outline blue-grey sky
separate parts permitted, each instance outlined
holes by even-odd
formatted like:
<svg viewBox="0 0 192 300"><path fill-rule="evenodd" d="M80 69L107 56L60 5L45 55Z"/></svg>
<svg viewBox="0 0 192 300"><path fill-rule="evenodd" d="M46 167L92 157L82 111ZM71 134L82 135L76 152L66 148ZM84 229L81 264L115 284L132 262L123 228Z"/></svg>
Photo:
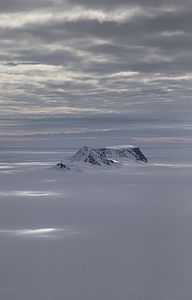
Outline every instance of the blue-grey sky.
<svg viewBox="0 0 192 300"><path fill-rule="evenodd" d="M143 116L147 117L183 120L184 116L190 117L192 106L191 96L192 68L192 21L192 2L188 0L181 1L175 0L158 1L154 0L93 0L0 0L0 73L1 79L0 114L1 120L27 118L51 118L68 114L88 115L111 114L126 114L133 117Z"/></svg>

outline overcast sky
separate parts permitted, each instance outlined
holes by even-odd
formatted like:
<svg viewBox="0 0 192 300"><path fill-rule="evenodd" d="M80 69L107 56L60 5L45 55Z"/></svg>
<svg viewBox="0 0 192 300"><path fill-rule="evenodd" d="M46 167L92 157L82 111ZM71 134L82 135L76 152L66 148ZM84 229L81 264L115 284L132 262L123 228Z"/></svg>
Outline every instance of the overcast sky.
<svg viewBox="0 0 192 300"><path fill-rule="evenodd" d="M72 0L0 0L0 73L1 79L0 114L1 120L8 117L37 116L48 116L52 117L68 113L86 114L119 113L133 115L158 116L173 116L177 119L191 112L192 105L191 96L192 84L192 0L165 0Z"/></svg>

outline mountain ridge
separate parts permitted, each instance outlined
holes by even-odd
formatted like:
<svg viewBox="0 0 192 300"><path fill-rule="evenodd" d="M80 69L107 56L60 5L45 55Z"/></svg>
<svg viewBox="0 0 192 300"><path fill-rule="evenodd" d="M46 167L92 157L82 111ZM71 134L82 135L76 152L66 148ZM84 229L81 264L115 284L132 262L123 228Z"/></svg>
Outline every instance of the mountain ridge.
<svg viewBox="0 0 192 300"><path fill-rule="evenodd" d="M147 159L140 149L141 148L137 147L131 145L131 146L119 148L115 147L111 147L93 148L86 146L84 146L81 148L66 162L65 163L62 161L56 164L56 167L65 171L73 170L77 168L81 164L93 166L107 166L118 165L122 162L128 160L147 163Z"/></svg>

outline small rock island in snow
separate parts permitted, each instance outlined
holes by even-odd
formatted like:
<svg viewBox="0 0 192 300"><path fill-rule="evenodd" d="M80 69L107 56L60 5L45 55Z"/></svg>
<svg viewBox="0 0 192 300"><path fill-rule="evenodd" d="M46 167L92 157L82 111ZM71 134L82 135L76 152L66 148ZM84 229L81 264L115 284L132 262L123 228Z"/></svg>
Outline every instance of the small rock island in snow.
<svg viewBox="0 0 192 300"><path fill-rule="evenodd" d="M133 146L121 147L115 147L97 148L93 148L85 146L81 148L80 148L75 155L71 157L68 161L64 162L62 161L56 164L57 169L62 169L63 171L74 170L86 165L95 166L109 166L118 164L124 162L122 161L130 160L134 161L147 163L147 159L145 156L138 147Z"/></svg>

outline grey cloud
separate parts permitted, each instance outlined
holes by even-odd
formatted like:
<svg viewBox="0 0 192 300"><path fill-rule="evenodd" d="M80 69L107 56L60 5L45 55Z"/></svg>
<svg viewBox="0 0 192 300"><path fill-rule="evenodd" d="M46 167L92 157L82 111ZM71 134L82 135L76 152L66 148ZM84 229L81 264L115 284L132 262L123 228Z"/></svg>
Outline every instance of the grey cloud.
<svg viewBox="0 0 192 300"><path fill-rule="evenodd" d="M46 6L50 6L54 4L55 3L51 0L32 0L34 1L26 0L1 0L0 3L0 14L3 13L13 13L17 12L33 10L45 8Z"/></svg>
<svg viewBox="0 0 192 300"><path fill-rule="evenodd" d="M22 59L27 60L31 59L32 61L36 61L40 62L44 64L57 65L63 65L67 66L72 64L73 66L76 62L77 63L81 60L71 51L70 53L70 50L53 50L51 51L47 50L47 53L44 53L43 49L41 50L36 49L32 49L28 51L26 51L22 50L18 51L18 58Z"/></svg>
<svg viewBox="0 0 192 300"><path fill-rule="evenodd" d="M177 11L160 13L160 14L154 17L150 18L149 17L144 25L145 30L154 31L173 31L180 30L187 31L191 32L192 27L191 20L192 8L192 4L191 7L184 7L183 11L182 9Z"/></svg>
<svg viewBox="0 0 192 300"><path fill-rule="evenodd" d="M114 8L118 8L122 6L126 7L133 6L139 6L147 8L152 7L156 8L164 6L168 8L173 7L184 7L192 6L190 0L179 1L180 0L160 0L162 1L154 0L118 0L120 1L112 0L97 0L99 1L91 0L36 0L32 1L28 0L1 0L0 5L0 13L9 12L11 13L24 11L35 10L44 8L45 9L50 9L54 11L58 9L67 8L65 7L83 6L86 8L108 8L112 9Z"/></svg>
<svg viewBox="0 0 192 300"><path fill-rule="evenodd" d="M10 101L10 105L4 104L11 112L15 107L28 109L33 108L43 112L45 108L52 109L67 106L71 107L109 109L116 111L145 111L158 110L161 105L166 107L166 101L169 100L173 109L181 98L186 104L191 92L190 81L185 75L192 73L191 34L191 1L186 1L181 10L179 1L140 1L77 1L73 0L68 2L62 1L36 2L18 1L11 7L11 1L1 1L0 8L2 12L19 12L25 11L29 12L40 8L42 12L62 11L64 7L68 9L77 5L84 6L85 10L89 7L93 10L99 7L105 11L116 13L115 8L122 12L125 6L141 6L146 12L150 6L154 8L156 13L137 15L130 19L119 22L115 20L100 21L96 14L91 20L86 17L72 20L57 18L53 15L50 19L24 23L18 26L0 29L0 53L2 64L11 68L5 71L1 85L3 87L2 98ZM37 64L35 69L22 68L24 63L31 65ZM135 72L139 73L127 76L126 72ZM175 10L167 9L172 5ZM17 66L21 68L17 74ZM164 9L155 9L164 6Z"/></svg>
<svg viewBox="0 0 192 300"><path fill-rule="evenodd" d="M151 6L156 7L162 5L172 5L176 6L177 5L181 5L181 2L178 0L164 0L160 1L156 0L118 0L120 1L112 0L97 0L99 1L91 0L70 0L69 3L70 3L87 6L91 6L95 7L100 6L112 7L114 6L116 7L122 5L134 5ZM191 5L191 1L189 0L184 0L183 3L185 3L187 5Z"/></svg>

